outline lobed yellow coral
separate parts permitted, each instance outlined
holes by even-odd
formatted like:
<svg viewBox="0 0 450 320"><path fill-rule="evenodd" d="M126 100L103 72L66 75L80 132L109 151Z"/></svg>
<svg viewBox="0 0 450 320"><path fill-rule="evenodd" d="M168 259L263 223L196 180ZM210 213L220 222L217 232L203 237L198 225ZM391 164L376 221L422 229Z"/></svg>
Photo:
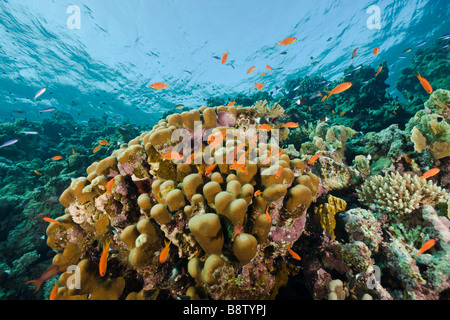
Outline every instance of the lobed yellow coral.
<svg viewBox="0 0 450 320"><path fill-rule="evenodd" d="M316 223L320 225L325 232L330 235L333 240L335 237L334 230L336 226L336 222L335 215L340 212L346 211L346 206L347 204L345 200L329 195L328 198L328 203L320 204L314 208L314 219Z"/></svg>

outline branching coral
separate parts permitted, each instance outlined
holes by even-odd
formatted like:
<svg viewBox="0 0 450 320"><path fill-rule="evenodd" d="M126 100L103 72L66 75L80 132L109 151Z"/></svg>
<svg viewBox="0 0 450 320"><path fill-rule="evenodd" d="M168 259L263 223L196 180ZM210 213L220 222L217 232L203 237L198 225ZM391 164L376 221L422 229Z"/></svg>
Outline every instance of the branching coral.
<svg viewBox="0 0 450 320"><path fill-rule="evenodd" d="M362 186L360 190L357 190L359 201L370 208L375 212L381 214L385 214L394 219L399 216L406 215L426 204L433 205L442 202L446 202L448 196L446 191L429 180L422 179L417 176L412 176L409 174L401 175L398 173L389 173L384 176L378 175L369 177Z"/></svg>
<svg viewBox="0 0 450 320"><path fill-rule="evenodd" d="M281 117L281 118L285 117L285 111L283 107L277 103L274 103L274 104L270 106L267 101L267 100L260 101L256 102L253 106L253 108L257 110L264 115L271 117L269 118L274 118Z"/></svg>

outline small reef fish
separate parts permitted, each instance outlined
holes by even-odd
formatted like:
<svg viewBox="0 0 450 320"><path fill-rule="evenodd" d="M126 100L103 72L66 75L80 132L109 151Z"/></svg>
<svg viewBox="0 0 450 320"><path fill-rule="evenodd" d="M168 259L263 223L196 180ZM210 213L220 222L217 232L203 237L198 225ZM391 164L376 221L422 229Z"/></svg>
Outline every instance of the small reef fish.
<svg viewBox="0 0 450 320"><path fill-rule="evenodd" d="M50 300L55 300L58 290L58 283L55 279L55 284L50 294L49 299Z"/></svg>
<svg viewBox="0 0 450 320"><path fill-rule="evenodd" d="M167 83L157 82L152 84L151 83L150 88L158 90L161 90L168 87Z"/></svg>
<svg viewBox="0 0 450 320"><path fill-rule="evenodd" d="M51 160L56 161L60 160L64 157L60 156L55 156L51 158L53 159Z"/></svg>
<svg viewBox="0 0 450 320"><path fill-rule="evenodd" d="M340 84L334 88L330 91L324 91L329 95L325 96L325 99L322 99L322 101L334 94L337 94L343 92L347 90L352 86L352 82L345 82L341 84Z"/></svg>
<svg viewBox="0 0 450 320"><path fill-rule="evenodd" d="M222 56L221 63L224 64L226 63L228 58L229 53L227 50L226 53Z"/></svg>
<svg viewBox="0 0 450 320"><path fill-rule="evenodd" d="M271 66L267 65L266 64L266 68L268 71L272 71L273 70Z"/></svg>
<svg viewBox="0 0 450 320"><path fill-rule="evenodd" d="M35 100L43 94L45 93L46 89L47 88L43 88L39 90L35 95L34 100Z"/></svg>
<svg viewBox="0 0 450 320"><path fill-rule="evenodd" d="M35 284L36 288L34 292L35 293L37 292L43 283L52 278L57 274L59 273L59 266L55 265L51 265L41 276L39 279L32 280L25 283L26 284L30 283Z"/></svg>
<svg viewBox="0 0 450 320"><path fill-rule="evenodd" d="M99 145L98 145L93 149L93 153L95 153L99 151L101 147L100 143Z"/></svg>
<svg viewBox="0 0 450 320"><path fill-rule="evenodd" d="M446 34L442 36L438 39L442 39L446 40L450 38L450 34Z"/></svg>
<svg viewBox="0 0 450 320"><path fill-rule="evenodd" d="M382 70L382 68L384 67L380 66L377 71L375 75L376 78Z"/></svg>
<svg viewBox="0 0 450 320"><path fill-rule="evenodd" d="M38 175L43 175L41 173L36 170L32 171Z"/></svg>
<svg viewBox="0 0 450 320"><path fill-rule="evenodd" d="M431 169L424 173L420 178L421 180L429 178L435 175L440 172L440 169L438 168L435 168Z"/></svg>
<svg viewBox="0 0 450 320"><path fill-rule="evenodd" d="M296 123L292 122L289 122L282 125L285 127L288 128L297 128L300 126Z"/></svg>
<svg viewBox="0 0 450 320"><path fill-rule="evenodd" d="M357 48L353 51L352 56L352 60L353 60L357 53L359 49L360 48Z"/></svg>
<svg viewBox="0 0 450 320"><path fill-rule="evenodd" d="M417 76L421 84L427 93L431 94L433 91L433 90L429 82L418 73Z"/></svg>
<svg viewBox="0 0 450 320"><path fill-rule="evenodd" d="M261 191L259 190L258 190L254 193L254 197L257 197L261 195Z"/></svg>
<svg viewBox="0 0 450 320"><path fill-rule="evenodd" d="M181 104L179 106L178 104L175 108L175 109L180 110L184 108L185 108L185 106Z"/></svg>
<svg viewBox="0 0 450 320"><path fill-rule="evenodd" d="M261 130L271 131L272 129L272 127L270 125L266 124L261 124L263 125L259 125L258 128Z"/></svg>
<svg viewBox="0 0 450 320"><path fill-rule="evenodd" d="M410 48L405 49L402 53L408 53L412 51L412 49Z"/></svg>
<svg viewBox="0 0 450 320"><path fill-rule="evenodd" d="M280 42L279 41L277 46L283 45L284 46L294 43L297 39L298 38L293 37L289 37L285 39Z"/></svg>
<svg viewBox="0 0 450 320"><path fill-rule="evenodd" d="M243 232L243 226L239 224L238 223L235 227L233 232L231 236L231 240L232 242L235 238L237 236L241 233Z"/></svg>
<svg viewBox="0 0 450 320"><path fill-rule="evenodd" d="M281 167L277 172L275 176L276 180L277 179L280 177L283 170L283 167Z"/></svg>
<svg viewBox="0 0 450 320"><path fill-rule="evenodd" d="M253 87L255 87L259 90L262 90L264 88L264 84L262 83L258 83Z"/></svg>
<svg viewBox="0 0 450 320"><path fill-rule="evenodd" d="M269 208L271 207L267 207L265 214L266 214L266 217L269 223L273 222L272 221L272 220L269 213Z"/></svg>
<svg viewBox="0 0 450 320"><path fill-rule="evenodd" d="M397 58L402 59L406 59L408 57L404 56L400 56Z"/></svg>
<svg viewBox="0 0 450 320"><path fill-rule="evenodd" d="M373 54L376 55L378 54L380 49L377 47L376 46L373 50Z"/></svg>
<svg viewBox="0 0 450 320"><path fill-rule="evenodd" d="M233 106L235 103L235 101L232 101L228 103L227 106L230 107L228 106Z"/></svg>
<svg viewBox="0 0 450 320"><path fill-rule="evenodd" d="M0 146L0 148L4 148L5 147L10 146L18 142L20 140L15 139L13 140L11 140L7 142Z"/></svg>
<svg viewBox="0 0 450 320"><path fill-rule="evenodd" d="M209 174L214 170L217 165L217 163L216 163L209 165L206 169L204 173L204 175L208 175Z"/></svg>
<svg viewBox="0 0 450 320"><path fill-rule="evenodd" d="M253 66L251 67L247 70L247 74L251 73L253 70L254 72L255 66Z"/></svg>
<svg viewBox="0 0 450 320"><path fill-rule="evenodd" d="M76 153L74 149L72 147L72 154L75 155L76 155Z"/></svg>
<svg viewBox="0 0 450 320"><path fill-rule="evenodd" d="M55 223L60 225L62 224L58 221L54 219L48 217L44 217L43 220L50 223Z"/></svg>
<svg viewBox="0 0 450 320"><path fill-rule="evenodd" d="M263 71L260 76L262 77L266 75L265 71L264 73Z"/></svg>
<svg viewBox="0 0 450 320"><path fill-rule="evenodd" d="M39 113L51 112L57 109L54 107L49 107L51 108L47 108L39 111Z"/></svg>
<svg viewBox="0 0 450 320"><path fill-rule="evenodd" d="M103 249L102 254L100 258L99 269L99 273L102 278L106 273L107 265L107 258L108 260L110 246L111 240L109 240L103 245Z"/></svg>
<svg viewBox="0 0 450 320"><path fill-rule="evenodd" d="M159 259L160 263L164 263L167 260L170 249L170 247L171 241L167 242L165 239L165 246L163 250L161 251Z"/></svg>
<svg viewBox="0 0 450 320"><path fill-rule="evenodd" d="M39 133L35 131L34 131L21 131L20 133L28 135L35 135Z"/></svg>
<svg viewBox="0 0 450 320"><path fill-rule="evenodd" d="M289 254L295 259L299 261L301 261L301 260L300 256L289 247L287 247Z"/></svg>
<svg viewBox="0 0 450 320"><path fill-rule="evenodd" d="M428 42L424 41L416 45L416 47L420 47L426 44Z"/></svg>
<svg viewBox="0 0 450 320"><path fill-rule="evenodd" d="M163 159L178 160L184 159L182 158L184 157L180 154L176 152L172 152L174 151L170 152L169 152L163 155L162 156Z"/></svg>
<svg viewBox="0 0 450 320"><path fill-rule="evenodd" d="M407 155L405 153L404 158L405 162L407 162L409 164L413 163L412 162L411 158Z"/></svg>
<svg viewBox="0 0 450 320"><path fill-rule="evenodd" d="M426 251L430 249L435 245L436 241L435 239L431 239L429 240L423 244L423 245L417 253L413 255L413 257L417 257Z"/></svg>
<svg viewBox="0 0 450 320"><path fill-rule="evenodd" d="M109 144L108 141L104 140L101 140L99 143L99 145L104 146Z"/></svg>
<svg viewBox="0 0 450 320"><path fill-rule="evenodd" d="M111 194L112 188L115 182L115 178L113 178L107 182L106 186L106 190L108 194Z"/></svg>
<svg viewBox="0 0 450 320"><path fill-rule="evenodd" d="M308 164L313 164L321 155L322 157L322 153L317 153L319 154L316 154L313 156L308 160Z"/></svg>

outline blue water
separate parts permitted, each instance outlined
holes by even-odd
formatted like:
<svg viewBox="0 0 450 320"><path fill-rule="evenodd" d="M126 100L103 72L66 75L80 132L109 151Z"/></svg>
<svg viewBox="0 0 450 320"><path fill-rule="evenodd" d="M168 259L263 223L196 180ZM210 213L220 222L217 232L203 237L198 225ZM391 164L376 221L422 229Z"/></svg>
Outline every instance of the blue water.
<svg viewBox="0 0 450 320"><path fill-rule="evenodd" d="M360 1L348 0L335 1L205 0L161 1L151 0L109 1L87 0L73 1L59 0L0 0L0 120L11 121L12 110L21 110L29 120L38 120L51 115L36 112L51 106L71 114L80 122L105 114L138 124L154 123L166 111L179 104L194 108L205 104L205 100L211 96L231 97L237 93L252 93L267 63L275 69L264 78L265 89L274 91L290 77L322 74L329 80L334 80L343 75L343 70L350 65L353 49L360 48L353 62L355 66L363 63L375 67L385 59L390 67L390 94L403 98L395 89L395 82L402 69L409 64L418 43L427 41L425 48L450 30L450 6L447 0ZM366 23L372 14L366 11L372 4L380 7L381 21L380 29L370 29ZM80 29L69 29L67 21L72 14L66 11L72 3L80 7ZM169 89L156 91L149 88L150 84L157 81L168 82ZM297 42L288 46L277 46L278 41L290 36L297 36ZM44 86L48 90L37 102L33 101L34 94ZM220 57L229 50L228 64L223 65L214 56ZM381 47L378 56L371 54L373 47ZM247 76L246 71L250 66L256 66L255 71ZM401 54L408 47L414 48L411 53ZM398 59L403 54L407 59Z"/></svg>

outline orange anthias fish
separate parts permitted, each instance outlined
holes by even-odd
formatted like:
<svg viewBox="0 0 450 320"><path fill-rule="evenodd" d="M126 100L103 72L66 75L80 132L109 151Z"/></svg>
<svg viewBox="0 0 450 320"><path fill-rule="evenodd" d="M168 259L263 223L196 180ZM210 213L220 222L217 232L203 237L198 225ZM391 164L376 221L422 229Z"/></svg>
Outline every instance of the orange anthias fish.
<svg viewBox="0 0 450 320"><path fill-rule="evenodd" d="M282 45L285 46L293 43L298 39L294 37L289 37L285 39L280 42L278 42L278 46Z"/></svg>
<svg viewBox="0 0 450 320"><path fill-rule="evenodd" d="M233 106L235 103L235 101L232 101L228 103L227 106L230 107L228 106Z"/></svg>
<svg viewBox="0 0 450 320"><path fill-rule="evenodd" d="M95 153L99 151L101 147L100 143L98 146L97 146L93 149L93 153Z"/></svg>
<svg viewBox="0 0 450 320"><path fill-rule="evenodd" d="M226 52L222 57L221 63L224 64L225 64L228 58L229 53L227 50Z"/></svg>
<svg viewBox="0 0 450 320"><path fill-rule="evenodd" d="M243 226L238 224L235 227L231 237L232 242L236 236L243 232Z"/></svg>
<svg viewBox="0 0 450 320"><path fill-rule="evenodd" d="M39 290L40 286L46 281L54 277L60 270L59 271L59 266L55 265L51 265L41 276L39 279L32 280L25 283L26 284L31 283L36 285L36 288L34 292L35 293Z"/></svg>
<svg viewBox="0 0 450 320"><path fill-rule="evenodd" d="M104 146L104 145L108 145L108 141L104 140L101 140L99 143L99 145Z"/></svg>
<svg viewBox="0 0 450 320"><path fill-rule="evenodd" d="M167 82L166 84L162 82L156 82L152 84L151 83L150 88L158 90L161 90L168 87Z"/></svg>
<svg viewBox="0 0 450 320"><path fill-rule="evenodd" d="M427 93L431 94L433 91L433 90L429 82L418 73L417 76L421 84Z"/></svg>
<svg viewBox="0 0 450 320"><path fill-rule="evenodd" d="M50 294L49 300L55 300L58 290L58 283L55 279L55 284Z"/></svg>
<svg viewBox="0 0 450 320"><path fill-rule="evenodd" d="M109 251L111 240L110 240L108 241L107 241L106 245L103 246L103 249L102 254L100 258L99 269L99 273L102 278L106 273L107 265L107 260L109 255Z"/></svg>
<svg viewBox="0 0 450 320"><path fill-rule="evenodd" d="M431 169L424 173L420 178L421 180L429 178L437 174L438 172L439 174L440 169L438 168L434 168L432 169Z"/></svg>
<svg viewBox="0 0 450 320"><path fill-rule="evenodd" d="M405 154L404 157L405 162L409 163L407 164L412 164L412 161L410 157L409 156Z"/></svg>
<svg viewBox="0 0 450 320"><path fill-rule="evenodd" d="M377 71L375 75L376 78L382 70L383 68L384 67L380 66Z"/></svg>
<svg viewBox="0 0 450 320"><path fill-rule="evenodd" d="M413 255L413 257L417 257L434 246L436 242L436 240L435 239L431 239L429 240L423 244L423 245L417 253Z"/></svg>
<svg viewBox="0 0 450 320"><path fill-rule="evenodd" d="M354 59L354 57L355 57L357 53L359 48L357 48L353 51L352 55L352 59Z"/></svg>
<svg viewBox="0 0 450 320"><path fill-rule="evenodd" d="M257 197L261 195L261 191L259 190L258 190L254 193L254 197Z"/></svg>
<svg viewBox="0 0 450 320"><path fill-rule="evenodd" d="M253 70L254 72L255 66L253 66L251 67L247 70L247 74L251 73Z"/></svg>
<svg viewBox="0 0 450 320"><path fill-rule="evenodd" d="M60 156L55 156L51 159L54 161L57 161L62 159L64 157Z"/></svg>
<svg viewBox="0 0 450 320"><path fill-rule="evenodd" d="M373 54L376 55L377 55L380 49L377 47L376 46L373 50Z"/></svg>
<svg viewBox="0 0 450 320"><path fill-rule="evenodd" d="M322 156L322 153L317 153L319 154L316 154L313 156L308 160L308 164L312 164L313 163L317 160L319 156Z"/></svg>
<svg viewBox="0 0 450 320"><path fill-rule="evenodd" d="M263 71L260 76L262 77L266 75L265 71L264 73Z"/></svg>
<svg viewBox="0 0 450 320"><path fill-rule="evenodd" d="M272 71L273 70L271 66L267 65L266 64L266 68L268 71Z"/></svg>
<svg viewBox="0 0 450 320"><path fill-rule="evenodd" d="M217 165L217 163L216 163L209 165L206 169L204 173L204 175L208 175L209 174L214 170Z"/></svg>
<svg viewBox="0 0 450 320"><path fill-rule="evenodd" d="M38 175L43 175L41 173L36 170L34 170L34 174L35 173Z"/></svg>
<svg viewBox="0 0 450 320"><path fill-rule="evenodd" d="M263 83L259 83L254 86L255 87L259 89L257 90L262 90L264 88L264 84Z"/></svg>
<svg viewBox="0 0 450 320"><path fill-rule="evenodd" d="M288 249L288 251L293 258L299 261L301 261L301 260L300 256L289 247L287 247Z"/></svg>
<svg viewBox="0 0 450 320"><path fill-rule="evenodd" d="M258 127L260 130L264 130L271 131L272 129L272 127L270 125L266 124L261 124L263 125L259 125Z"/></svg>
<svg viewBox="0 0 450 320"><path fill-rule="evenodd" d="M283 167L281 167L277 172L275 176L276 180L277 179L280 177L283 170Z"/></svg>
<svg viewBox="0 0 450 320"><path fill-rule="evenodd" d="M62 225L61 224L60 222L56 220L51 218L46 217L44 218L43 219L43 220L50 223L54 223L58 224Z"/></svg>
<svg viewBox="0 0 450 320"><path fill-rule="evenodd" d="M106 186L106 190L108 194L111 194L112 188L115 182L115 178L111 179L111 180L107 182Z"/></svg>
<svg viewBox="0 0 450 320"><path fill-rule="evenodd" d="M230 169L233 170L241 169L244 170L244 169L246 170L245 164L233 163L235 164L230 165Z"/></svg>
<svg viewBox="0 0 450 320"><path fill-rule="evenodd" d="M331 95L333 94L337 94L343 92L347 90L352 86L352 82L347 82L340 84L330 91L325 91Z"/></svg>
<svg viewBox="0 0 450 320"><path fill-rule="evenodd" d="M265 215L266 213L266 217L269 223L273 222L272 221L272 220L269 213L269 208L271 207L267 207L266 211Z"/></svg>
<svg viewBox="0 0 450 320"><path fill-rule="evenodd" d="M170 152L169 152L163 155L162 156L163 159L178 160L184 159L182 158L184 157L180 154L176 152L172 152L174 151Z"/></svg>
<svg viewBox="0 0 450 320"><path fill-rule="evenodd" d="M76 155L76 153L74 149L72 147L72 154L75 155Z"/></svg>
<svg viewBox="0 0 450 320"><path fill-rule="evenodd" d="M167 260L170 249L170 247L171 241L167 242L165 239L165 246L163 250L161 251L159 259L160 263L162 263L166 261Z"/></svg>
<svg viewBox="0 0 450 320"><path fill-rule="evenodd" d="M289 122L282 125L285 127L288 128L297 128L300 126L296 123L292 122Z"/></svg>
<svg viewBox="0 0 450 320"><path fill-rule="evenodd" d="M328 95L321 99L323 100L320 101L324 101L327 98L334 94L337 94L343 92L347 90L352 86L352 82L346 82L341 84L340 84L334 88L330 91L325 91Z"/></svg>
<svg viewBox="0 0 450 320"><path fill-rule="evenodd" d="M342 111L340 114L340 116L343 116L346 112L347 111Z"/></svg>

